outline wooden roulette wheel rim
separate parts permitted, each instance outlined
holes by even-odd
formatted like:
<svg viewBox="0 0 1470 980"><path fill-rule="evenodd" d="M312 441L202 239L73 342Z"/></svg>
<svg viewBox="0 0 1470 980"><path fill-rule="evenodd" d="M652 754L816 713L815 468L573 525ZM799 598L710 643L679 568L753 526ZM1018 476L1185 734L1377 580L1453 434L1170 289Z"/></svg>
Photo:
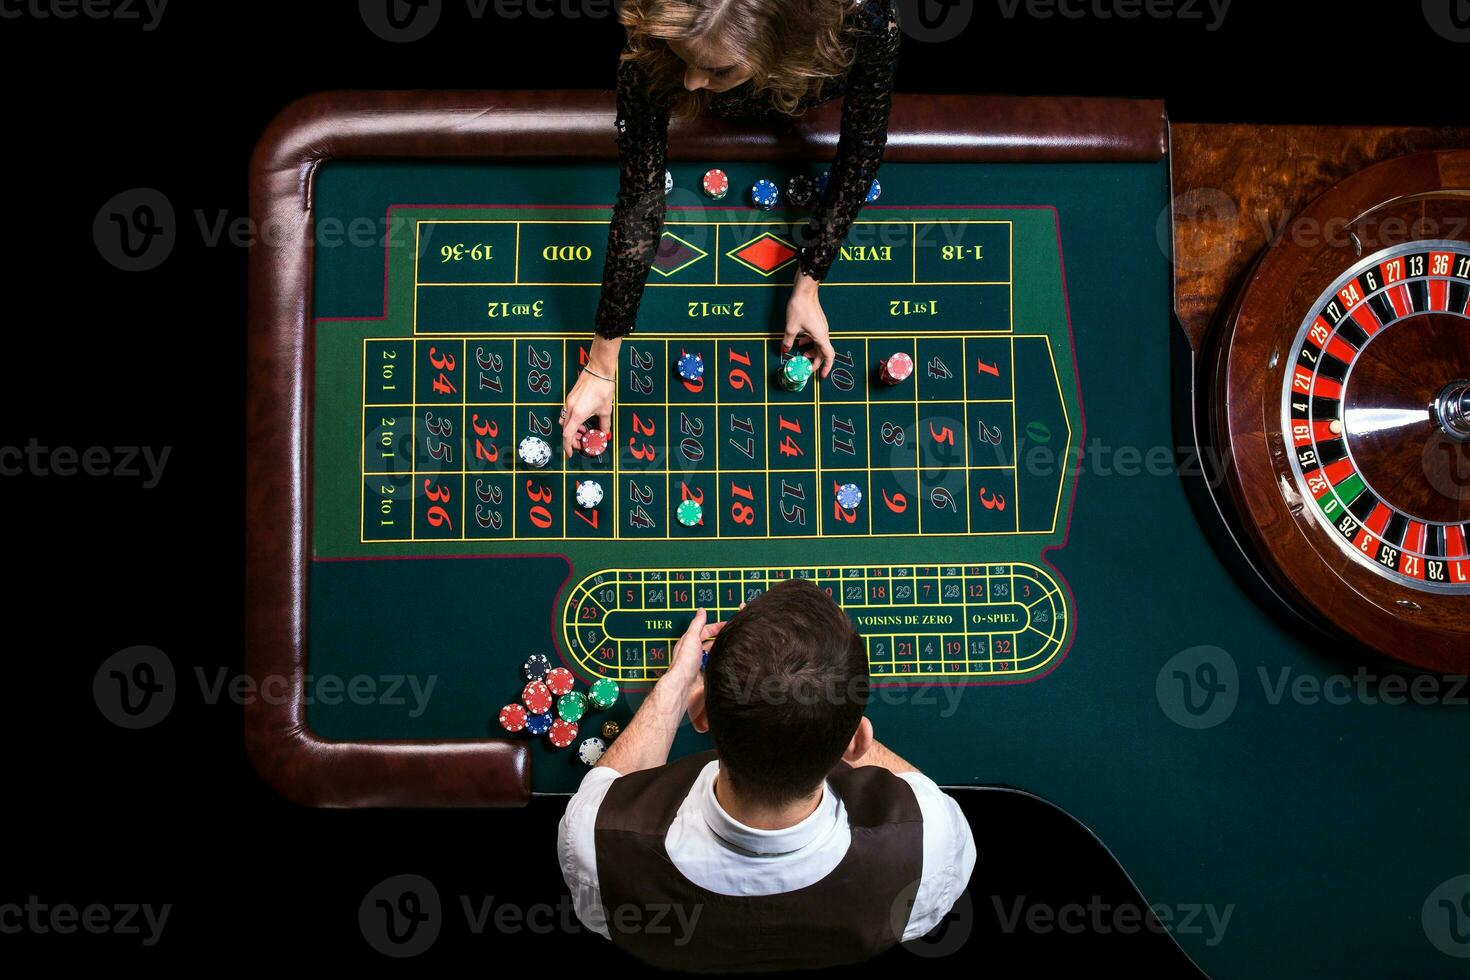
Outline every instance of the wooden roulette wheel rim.
<svg viewBox="0 0 1470 980"><path fill-rule="evenodd" d="M1202 442L1222 468L1216 498L1247 556L1286 601L1308 618L1393 659L1424 669L1458 673L1470 671L1470 414L1470 150L1419 154L1375 165L1345 180L1318 198L1286 226L1249 274L1230 312L1208 339L1200 363L1196 421Z"/></svg>

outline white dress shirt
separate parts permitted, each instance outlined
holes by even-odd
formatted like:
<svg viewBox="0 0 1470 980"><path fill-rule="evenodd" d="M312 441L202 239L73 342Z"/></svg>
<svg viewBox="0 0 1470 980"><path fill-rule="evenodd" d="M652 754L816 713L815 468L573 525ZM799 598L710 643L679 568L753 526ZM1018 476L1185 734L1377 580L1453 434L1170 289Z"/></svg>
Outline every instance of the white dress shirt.
<svg viewBox="0 0 1470 980"><path fill-rule="evenodd" d="M852 840L843 800L826 783L816 809L799 823L781 830L761 830L741 824L725 811L714 791L718 760L704 766L665 835L665 849L676 868L692 882L719 895L754 896L784 893L812 885L833 871L845 856ZM950 910L967 885L977 857L972 832L957 803L924 774L914 772L898 775L912 787L920 809L924 831L921 879L902 940L909 941L929 933ZM558 829L558 858L579 919L589 929L609 939L597 876L595 837L596 814L611 785L621 774L606 766L591 769L570 801Z"/></svg>

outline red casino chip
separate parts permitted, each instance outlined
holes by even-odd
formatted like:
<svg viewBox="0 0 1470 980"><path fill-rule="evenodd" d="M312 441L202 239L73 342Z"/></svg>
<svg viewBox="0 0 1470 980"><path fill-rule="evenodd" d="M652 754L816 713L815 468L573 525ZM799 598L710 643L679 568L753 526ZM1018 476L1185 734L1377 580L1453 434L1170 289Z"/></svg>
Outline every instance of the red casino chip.
<svg viewBox="0 0 1470 980"><path fill-rule="evenodd" d="M548 671L544 679L546 687L550 689L550 693L558 697L571 692L575 683L574 675L568 669L559 667Z"/></svg>
<svg viewBox="0 0 1470 980"><path fill-rule="evenodd" d="M544 714L551 710L554 701L552 692L546 683L539 681L532 681L525 686L522 693L522 702L531 713L538 714Z"/></svg>
<svg viewBox="0 0 1470 980"><path fill-rule="evenodd" d="M502 728L509 732L518 732L525 729L527 722L528 714L525 707L519 704L510 704L501 709L499 715L499 722Z"/></svg>
<svg viewBox="0 0 1470 980"><path fill-rule="evenodd" d="M889 357L880 367L880 379L884 383L890 385L896 385L907 379L912 374L914 366L912 359L907 353L899 352Z"/></svg>
<svg viewBox="0 0 1470 980"><path fill-rule="evenodd" d="M582 452L589 456L599 456L607 450L609 443L609 437L607 433L593 428L582 434Z"/></svg>
<svg viewBox="0 0 1470 980"><path fill-rule="evenodd" d="M578 727L576 723L562 720L558 720L553 723L549 735L549 740L555 748L565 748L571 745L577 737Z"/></svg>
<svg viewBox="0 0 1470 980"><path fill-rule="evenodd" d="M702 178L701 185L704 192L710 198L718 200L724 198L728 192L729 184L728 176L721 169L710 169Z"/></svg>

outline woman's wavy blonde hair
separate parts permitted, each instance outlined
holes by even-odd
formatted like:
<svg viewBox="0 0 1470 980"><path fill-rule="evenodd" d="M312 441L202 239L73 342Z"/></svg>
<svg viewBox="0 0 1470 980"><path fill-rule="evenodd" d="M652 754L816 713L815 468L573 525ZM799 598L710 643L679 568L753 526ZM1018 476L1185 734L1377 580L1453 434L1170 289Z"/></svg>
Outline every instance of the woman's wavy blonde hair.
<svg viewBox="0 0 1470 980"><path fill-rule="evenodd" d="M855 54L841 39L846 0L626 0L619 16L628 33L628 48L621 57L636 62L655 89L670 94L675 115L696 116L709 102L710 92L688 92L681 83L687 65L667 46L669 40L710 42L729 52L738 66L750 72L754 93L768 96L772 105L782 113L797 114L802 100L816 91L824 80L847 72Z"/></svg>

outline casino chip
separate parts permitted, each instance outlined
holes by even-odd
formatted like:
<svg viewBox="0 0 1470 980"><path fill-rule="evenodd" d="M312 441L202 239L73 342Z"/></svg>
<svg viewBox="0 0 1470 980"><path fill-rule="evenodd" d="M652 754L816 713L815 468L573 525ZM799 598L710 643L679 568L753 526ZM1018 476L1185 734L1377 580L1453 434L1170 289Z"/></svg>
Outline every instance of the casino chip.
<svg viewBox="0 0 1470 980"><path fill-rule="evenodd" d="M597 507L604 498L604 490L599 482L591 480L587 480L576 483L575 497L578 505L585 509L591 509Z"/></svg>
<svg viewBox="0 0 1470 980"><path fill-rule="evenodd" d="M581 451L587 456L600 456L607 450L610 440L608 433L595 429L591 429L582 434L582 440Z"/></svg>
<svg viewBox="0 0 1470 980"><path fill-rule="evenodd" d="M560 697L557 702L557 715L562 720L572 722L580 721L587 711L587 696L579 692L570 692Z"/></svg>
<svg viewBox="0 0 1470 980"><path fill-rule="evenodd" d="M694 500L690 499L681 502L676 510L676 517L680 524L687 527L693 527L699 525L702 520L702 506Z"/></svg>
<svg viewBox="0 0 1470 980"><path fill-rule="evenodd" d="M815 190L818 197L825 196L830 177L830 170L825 170L816 180Z"/></svg>
<svg viewBox="0 0 1470 980"><path fill-rule="evenodd" d="M616 738L621 730L619 724L614 721L606 721L601 727L601 735L604 740L610 741Z"/></svg>
<svg viewBox="0 0 1470 980"><path fill-rule="evenodd" d="M540 681L530 681L523 690L521 700L531 714L536 715L546 714L551 710L553 703L552 693L547 684Z"/></svg>
<svg viewBox="0 0 1470 980"><path fill-rule="evenodd" d="M782 387L789 391L798 392L804 390L813 375L813 366L811 360L803 355L797 355L789 358L782 366L780 377Z"/></svg>
<svg viewBox="0 0 1470 980"><path fill-rule="evenodd" d="M595 765L600 759L606 750L607 746L602 739L595 737L589 737L580 744L578 754L581 761L590 766Z"/></svg>
<svg viewBox="0 0 1470 980"><path fill-rule="evenodd" d="M521 441L518 451L519 457L523 463L536 468L544 467L552 460L552 451L550 445L540 437L528 436Z"/></svg>
<svg viewBox="0 0 1470 980"><path fill-rule="evenodd" d="M759 179L751 188L751 202L756 208L768 211L773 209L780 200L780 192L777 186L773 181L766 179Z"/></svg>
<svg viewBox="0 0 1470 980"><path fill-rule="evenodd" d="M523 671L527 680L542 680L550 667L549 658L543 654L533 654L527 658L523 667Z"/></svg>
<svg viewBox="0 0 1470 980"><path fill-rule="evenodd" d="M709 197L716 200L722 199L726 196L729 186L729 181L725 172L719 169L711 169L705 173L701 182L704 193Z"/></svg>
<svg viewBox="0 0 1470 980"><path fill-rule="evenodd" d="M617 683L609 678L602 678L592 684L589 693L590 702L599 710L606 710L615 704L619 695L619 688Z"/></svg>
<svg viewBox="0 0 1470 980"><path fill-rule="evenodd" d="M665 182L664 189L666 194L672 191L674 184L672 173L666 169L665 176Z"/></svg>
<svg viewBox="0 0 1470 980"><path fill-rule="evenodd" d="M679 359L676 366L677 375L684 381L696 381L702 378L704 374L704 362L702 356L698 353L691 353L685 352Z"/></svg>
<svg viewBox="0 0 1470 980"><path fill-rule="evenodd" d="M812 178L806 175L795 175L788 180L786 187L786 195L788 203L797 206L804 206L811 201L814 190L814 184Z"/></svg>
<svg viewBox="0 0 1470 980"><path fill-rule="evenodd" d="M899 352L890 356L880 367L880 380L884 383L890 385L896 385L907 379L913 373L913 360L907 353Z"/></svg>
<svg viewBox="0 0 1470 980"><path fill-rule="evenodd" d="M544 679L546 685L551 693L559 697L572 691L575 683L574 675L566 668L558 667L549 671Z"/></svg>
<svg viewBox="0 0 1470 980"><path fill-rule="evenodd" d="M849 483L839 486L836 495L836 503L845 510L854 510L862 503L862 491L856 484Z"/></svg>
<svg viewBox="0 0 1470 980"><path fill-rule="evenodd" d="M527 719L526 730L530 735L537 736L545 735L552 727L554 720L549 713L531 714Z"/></svg>
<svg viewBox="0 0 1470 980"><path fill-rule="evenodd" d="M876 177L872 182L865 199L865 203L873 203L879 200L881 193L881 186Z"/></svg>
<svg viewBox="0 0 1470 980"><path fill-rule="evenodd" d="M552 745L556 748L566 748L576 739L578 728L576 723L563 720L556 720L551 724L549 737Z"/></svg>
<svg viewBox="0 0 1470 980"><path fill-rule="evenodd" d="M520 732L526 728L528 716L526 708L519 704L510 704L502 708L499 713L499 722L502 728L509 732Z"/></svg>

